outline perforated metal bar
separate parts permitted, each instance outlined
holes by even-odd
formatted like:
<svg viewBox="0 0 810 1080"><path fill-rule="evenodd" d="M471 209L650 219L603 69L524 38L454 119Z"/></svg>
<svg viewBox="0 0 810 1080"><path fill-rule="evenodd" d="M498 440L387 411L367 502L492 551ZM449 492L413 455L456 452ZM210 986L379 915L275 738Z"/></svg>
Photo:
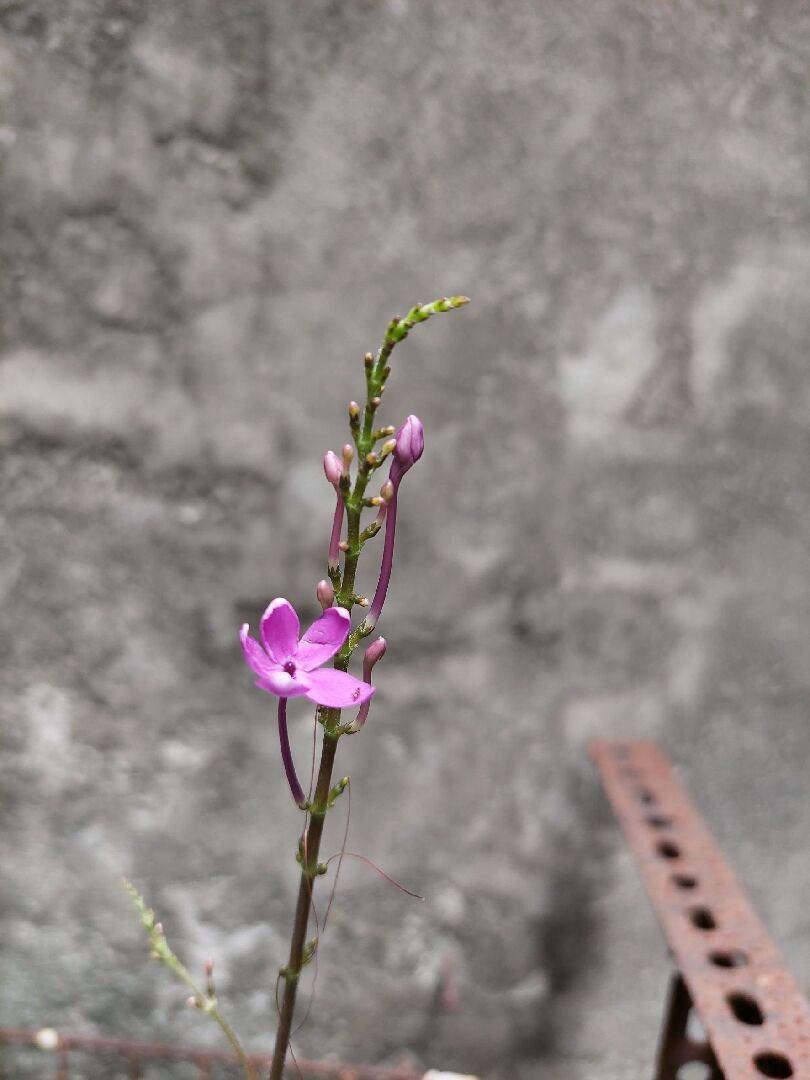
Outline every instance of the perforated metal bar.
<svg viewBox="0 0 810 1080"><path fill-rule="evenodd" d="M634 854L652 904L674 958L690 1004L694 1005L706 1032L711 1056L694 1043L691 1057L685 1032L671 1025L669 1048L665 1037L659 1057L659 1078L672 1076L685 1061L704 1060L727 1080L761 1080L765 1078L810 1080L810 1006L767 931L758 919L700 816L674 776L668 760L654 744L643 742L595 742L590 748L614 812Z"/></svg>

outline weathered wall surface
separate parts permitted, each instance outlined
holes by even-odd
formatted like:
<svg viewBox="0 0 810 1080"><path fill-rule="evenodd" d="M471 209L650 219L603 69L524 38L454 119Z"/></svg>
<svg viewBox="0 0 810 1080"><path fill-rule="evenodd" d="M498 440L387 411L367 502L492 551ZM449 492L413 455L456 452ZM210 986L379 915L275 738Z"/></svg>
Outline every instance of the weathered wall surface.
<svg viewBox="0 0 810 1080"><path fill-rule="evenodd" d="M0 145L2 149L0 420L2 487L2 1003L2 1022L219 1043L165 972L150 968L118 878L130 874L160 911L171 939L194 967L216 955L222 998L252 1046L270 1044L273 970L282 957L295 886L295 814L282 781L270 701L254 690L236 645L236 628L279 592L313 613L331 512L319 458L341 442L345 402L360 391L362 359L394 312L442 293L468 292L474 306L421 327L399 351L384 414L394 423L413 410L426 422L427 454L402 491L400 560L382 628L391 642L372 719L362 736L341 744L341 766L355 778L351 845L429 897L420 906L359 865L347 865L321 961L317 1003L297 1045L306 1053L391 1062L411 1060L501 1076L617 1079L642 1075L651 1055L667 969L661 944L584 755L592 735L652 736L671 753L807 989L810 985L807 763L810 632L810 241L808 223L810 21L807 6L778 2L664 4L614 0L496 4L389 2L22 0L0 4ZM307 760L311 718L293 708L296 754ZM450 971L456 1007L437 1012L437 987Z"/></svg>

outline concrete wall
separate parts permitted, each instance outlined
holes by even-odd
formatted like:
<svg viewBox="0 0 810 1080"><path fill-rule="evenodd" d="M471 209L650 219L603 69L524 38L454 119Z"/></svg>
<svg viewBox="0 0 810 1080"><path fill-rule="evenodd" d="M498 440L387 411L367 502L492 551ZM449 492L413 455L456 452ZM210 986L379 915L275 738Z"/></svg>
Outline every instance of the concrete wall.
<svg viewBox="0 0 810 1080"><path fill-rule="evenodd" d="M0 360L2 670L2 1023L220 1043L164 971L151 968L118 879L128 873L160 911L171 940L195 969L215 955L223 1001L250 1045L270 1045L273 971L282 960L296 881L296 814L282 780L271 701L253 688L234 636L277 593L313 613L332 509L319 458L343 440L344 403L361 392L362 360L394 313L443 293L468 292L474 305L420 327L400 349L383 415L393 423L414 411L426 422L427 452L402 491L398 564L382 628L391 643L368 728L340 746L341 769L354 777L351 846L429 897L423 905L393 890L362 864L347 865L321 957L317 1003L296 1045L310 1055L452 1067L493 1076L630 1080L649 1067L667 971L663 947L584 754L592 735L650 736L670 753L804 984L810 986L807 760L810 633L810 243L808 221L810 15L806 6L780 2L552 2L191 0L22 0L0 6L0 145L2 149L2 350ZM312 717L291 706L296 755L307 762ZM456 1007L437 1012L437 989L449 976Z"/></svg>

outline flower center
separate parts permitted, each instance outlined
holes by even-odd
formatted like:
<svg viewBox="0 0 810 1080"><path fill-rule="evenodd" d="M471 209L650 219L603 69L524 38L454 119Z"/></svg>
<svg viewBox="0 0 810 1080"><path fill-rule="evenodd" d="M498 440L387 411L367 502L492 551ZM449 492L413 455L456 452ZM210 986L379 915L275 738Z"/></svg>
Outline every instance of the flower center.
<svg viewBox="0 0 810 1080"><path fill-rule="evenodd" d="M292 660L288 660L284 665L284 671L292 677L294 678L296 673L296 665Z"/></svg>

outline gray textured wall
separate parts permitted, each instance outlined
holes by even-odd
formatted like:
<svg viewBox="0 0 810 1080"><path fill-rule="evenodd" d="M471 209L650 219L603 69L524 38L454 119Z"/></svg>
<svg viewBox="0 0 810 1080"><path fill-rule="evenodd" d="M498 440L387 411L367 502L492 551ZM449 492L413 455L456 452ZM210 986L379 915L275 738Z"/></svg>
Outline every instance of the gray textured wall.
<svg viewBox="0 0 810 1080"><path fill-rule="evenodd" d="M150 968L117 877L129 873L160 910L171 939L194 966L216 955L222 997L251 1045L268 1045L272 1026L271 973L282 958L295 885L295 813L282 781L270 701L253 688L234 639L238 625L280 592L306 607L322 570L331 508L319 458L341 442L345 402L360 392L361 360L393 313L442 293L468 292L475 305L422 326L399 351L384 416L395 423L412 410L426 422L427 454L402 491L400 559L382 628L391 642L370 724L339 753L355 784L351 845L429 896L423 906L392 890L362 865L347 866L322 957L318 999L298 1048L371 1061L417 1061L503 1076L613 1080L643 1075L651 1054L667 970L663 948L584 755L591 735L652 736L671 753L805 986L810 988L807 760L810 675L810 238L808 234L810 11L805 3L589 0L503 4L246 0L22 0L0 3L0 146L2 150L2 349L0 363L2 669L2 1022L219 1043L164 972ZM458 1007L436 1014L440 972L454 971ZM293 708L296 753L306 760L311 729L306 709Z"/></svg>

